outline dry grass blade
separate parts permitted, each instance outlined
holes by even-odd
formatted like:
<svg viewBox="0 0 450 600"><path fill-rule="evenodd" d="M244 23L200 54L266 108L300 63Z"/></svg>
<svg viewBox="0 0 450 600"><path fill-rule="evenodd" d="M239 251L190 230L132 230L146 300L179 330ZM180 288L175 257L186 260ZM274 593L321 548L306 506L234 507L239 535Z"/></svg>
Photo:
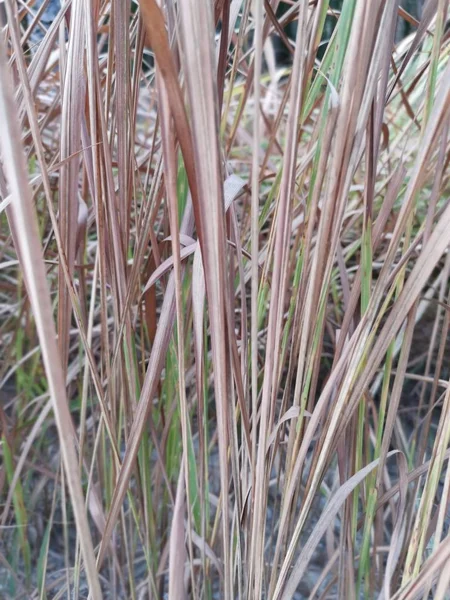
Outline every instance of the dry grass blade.
<svg viewBox="0 0 450 600"><path fill-rule="evenodd" d="M228 453L229 435L228 428L230 356L227 346L227 332L225 299L226 281L226 246L223 183L219 145L219 130L217 92L214 85L214 61L211 4L206 0L200 3L188 0L180 6L183 56L192 116L192 129L197 175L198 199L193 198L196 209L196 223L201 245L210 320L215 396L217 410L220 462L220 478L222 493L222 523L224 574L224 593L226 598L231 597L230 522L227 494L229 484L228 475ZM200 46L196 41L200 39L206 42Z"/></svg>
<svg viewBox="0 0 450 600"><path fill-rule="evenodd" d="M77 225L79 208L78 186L79 152L81 145L81 133L82 113L84 102L83 43L84 10L82 2L75 0L73 4L71 17L74 25L71 29L68 47L68 67L65 74L62 96L61 161L59 196L59 224L64 253L66 257L70 275L73 276L76 248ZM58 323L58 341L64 370L68 361L69 334L71 310L70 299L66 286L63 270L60 266L59 275ZM71 160L65 162L70 156Z"/></svg>
<svg viewBox="0 0 450 600"><path fill-rule="evenodd" d="M167 37L163 15L155 0L142 0L140 5L142 16L150 43L155 53L156 60L166 87L172 115L185 162L186 170L192 195L195 199L197 195L197 183L195 173L194 155L190 131L187 121L186 113L175 67Z"/></svg>
<svg viewBox="0 0 450 600"><path fill-rule="evenodd" d="M293 74L290 84L290 110L280 192L275 242L273 285L276 293L272 295L269 313L267 348L264 370L264 378L258 449L255 474L254 506L252 530L252 552L250 560L251 568L255 569L253 582L251 572L250 579L251 593L258 597L262 594L264 533L264 521L265 508L264 493L268 475L265 459L267 441L274 417L274 402L276 394L275 380L279 367L277 350L279 346L282 333L282 314L284 309L287 278L288 259L287 255L289 228L292 207L291 203L295 182L298 130L303 98L303 90L305 75L306 29L307 5L303 2L300 6Z"/></svg>
<svg viewBox="0 0 450 600"><path fill-rule="evenodd" d="M85 509L85 504L79 476L76 440L66 397L63 366L58 352L49 292L46 282L46 276L30 189L28 183L25 161L14 104L10 73L7 66L4 42L0 39L0 79L2 83L0 94L0 118L5 125L1 142L3 160L13 200L10 206L10 212L17 234L21 265L23 269L39 335L42 352L59 435L61 450L74 513L80 537L81 547L92 596L95 600L103 597L96 568L93 546Z"/></svg>

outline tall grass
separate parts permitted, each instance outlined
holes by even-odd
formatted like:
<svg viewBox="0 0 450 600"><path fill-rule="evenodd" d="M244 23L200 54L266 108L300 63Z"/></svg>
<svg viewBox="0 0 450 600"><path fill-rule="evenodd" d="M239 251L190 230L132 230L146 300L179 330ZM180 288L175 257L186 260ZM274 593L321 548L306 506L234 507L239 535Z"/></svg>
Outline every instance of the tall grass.
<svg viewBox="0 0 450 600"><path fill-rule="evenodd" d="M0 598L248 599L337 598L447 599L450 585L450 367L447 354L450 317L450 206L449 202L450 48L448 0L427 0L420 23L394 0L344 0L340 12L324 0L281 3L277 0L144 0L140 2L67 0L47 30L43 24L44 5L6 0L0 43L0 307L1 468ZM292 59L286 66L277 64L274 40L282 41ZM404 20L415 30L401 42L395 34ZM288 38L286 25L293 24L296 38Z"/></svg>

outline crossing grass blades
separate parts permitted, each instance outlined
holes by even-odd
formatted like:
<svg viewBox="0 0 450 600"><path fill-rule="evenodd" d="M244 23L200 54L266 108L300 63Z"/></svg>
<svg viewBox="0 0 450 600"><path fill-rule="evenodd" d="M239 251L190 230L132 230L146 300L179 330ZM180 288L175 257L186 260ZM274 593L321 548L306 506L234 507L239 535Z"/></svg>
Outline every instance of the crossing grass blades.
<svg viewBox="0 0 450 600"><path fill-rule="evenodd" d="M450 381L448 342L450 311L450 207L449 203L450 45L448 0L426 0L419 21L396 0L344 0L339 11L327 1L158 0L67 0L50 23L43 18L47 3L4 1L0 42L0 341L1 345L0 596L6 598L214 599L447 598L450 581L449 493ZM284 67L276 62L275 43L283 45L290 58ZM396 33L405 22L413 33L399 41Z"/></svg>

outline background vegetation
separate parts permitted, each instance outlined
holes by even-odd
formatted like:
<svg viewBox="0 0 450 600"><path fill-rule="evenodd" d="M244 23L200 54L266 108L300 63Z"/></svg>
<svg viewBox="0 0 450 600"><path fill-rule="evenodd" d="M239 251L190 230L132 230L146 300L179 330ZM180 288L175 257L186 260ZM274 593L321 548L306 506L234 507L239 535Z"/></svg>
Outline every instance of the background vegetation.
<svg viewBox="0 0 450 600"><path fill-rule="evenodd" d="M326 0L292 2L236 0L141 0L140 4L118 0L67 0L50 24L41 19L47 3L5 1L0 39L0 341L1 345L0 598L240 598L244 599L339 598L448 598L450 577L449 493L450 375L448 359L450 244L449 168L450 80L449 0L426 0L419 20L396 0L344 0L340 8ZM290 58L283 68L276 60L275 44L281 44Z"/></svg>

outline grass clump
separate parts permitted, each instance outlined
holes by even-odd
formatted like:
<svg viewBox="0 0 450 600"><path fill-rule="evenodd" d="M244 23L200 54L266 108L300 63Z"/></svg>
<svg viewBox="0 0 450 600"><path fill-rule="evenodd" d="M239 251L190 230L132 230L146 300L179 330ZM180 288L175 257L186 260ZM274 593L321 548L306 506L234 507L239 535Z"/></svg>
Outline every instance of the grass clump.
<svg viewBox="0 0 450 600"><path fill-rule="evenodd" d="M50 25L43 18L45 6L6 0L0 39L0 208L1 473L0 596L10 598L271 598L447 598L450 581L449 492L450 385L448 359L450 244L449 167L450 75L449 1L427 1L419 22L394 0L344 1L339 11L326 0L290 3L211 0L64 3ZM275 44L283 44L291 60L283 67L275 61ZM405 21L414 32L400 41L395 35Z"/></svg>

